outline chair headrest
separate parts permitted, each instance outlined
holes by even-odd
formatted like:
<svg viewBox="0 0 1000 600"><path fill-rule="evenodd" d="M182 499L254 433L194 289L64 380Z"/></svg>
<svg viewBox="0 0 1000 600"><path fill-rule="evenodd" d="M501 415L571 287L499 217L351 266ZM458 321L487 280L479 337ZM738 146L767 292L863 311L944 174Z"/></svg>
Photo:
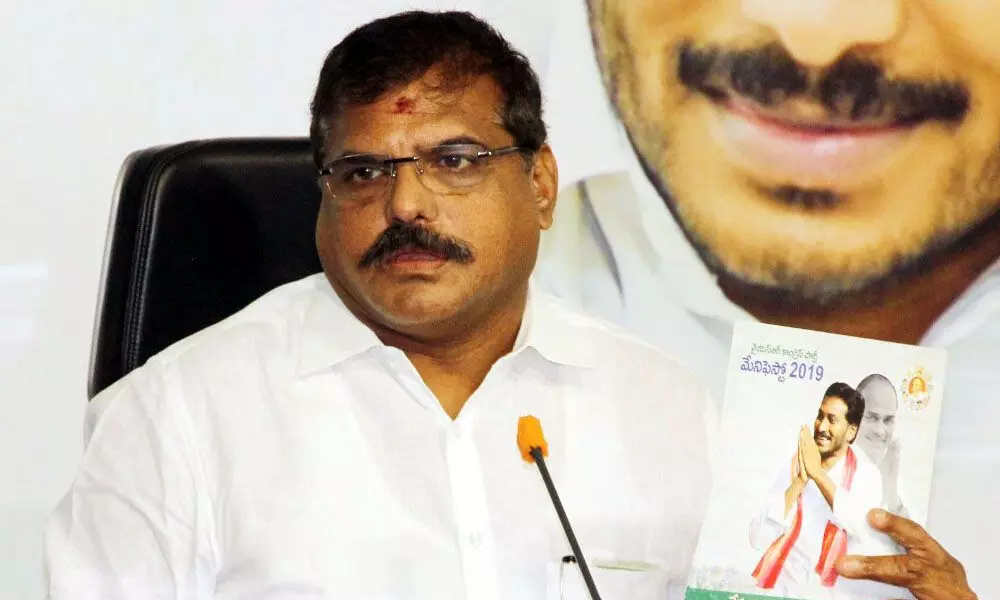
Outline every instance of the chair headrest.
<svg viewBox="0 0 1000 600"><path fill-rule="evenodd" d="M88 392L91 397L169 345L232 314L275 287L321 270L313 240L320 193L307 138L200 140L142 150L130 155L121 169L110 221L93 342Z"/></svg>

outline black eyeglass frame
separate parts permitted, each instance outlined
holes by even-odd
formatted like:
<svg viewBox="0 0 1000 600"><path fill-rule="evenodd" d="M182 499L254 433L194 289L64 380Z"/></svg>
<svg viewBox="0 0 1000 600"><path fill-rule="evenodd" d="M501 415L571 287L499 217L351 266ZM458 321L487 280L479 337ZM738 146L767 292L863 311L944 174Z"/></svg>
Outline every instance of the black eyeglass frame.
<svg viewBox="0 0 1000 600"><path fill-rule="evenodd" d="M424 171L420 165L421 157L417 156L395 157L388 157L384 158L380 155L374 154L354 154L337 158L319 169L318 174L322 178L333 173L333 165L341 161L354 160L364 157L371 157L379 160L373 161L389 167L389 176L395 178L398 164L415 163L420 173ZM491 149L485 148L476 154L477 157L491 159L516 152L529 153L534 153L536 150L523 146L514 145ZM477 146L477 144L447 144L428 148L427 151L452 147L471 146Z"/></svg>

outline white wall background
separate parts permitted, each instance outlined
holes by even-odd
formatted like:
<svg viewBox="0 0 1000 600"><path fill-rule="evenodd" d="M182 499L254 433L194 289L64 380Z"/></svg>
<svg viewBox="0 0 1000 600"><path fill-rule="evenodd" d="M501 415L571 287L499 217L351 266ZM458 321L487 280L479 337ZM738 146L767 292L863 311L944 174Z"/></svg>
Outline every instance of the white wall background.
<svg viewBox="0 0 1000 600"><path fill-rule="evenodd" d="M533 62L547 84L548 118L564 182L590 172L617 167L616 138L594 71L580 0L472 0L287 0L272 3L229 0L118 1L10 0L0 3L0 600L42 598L42 531L48 512L70 485L79 459L90 338L112 188L123 157L136 148L197 138L249 135L304 135L308 125L308 102L324 55L348 30L374 17L409 8L460 8L474 11L497 25Z"/></svg>

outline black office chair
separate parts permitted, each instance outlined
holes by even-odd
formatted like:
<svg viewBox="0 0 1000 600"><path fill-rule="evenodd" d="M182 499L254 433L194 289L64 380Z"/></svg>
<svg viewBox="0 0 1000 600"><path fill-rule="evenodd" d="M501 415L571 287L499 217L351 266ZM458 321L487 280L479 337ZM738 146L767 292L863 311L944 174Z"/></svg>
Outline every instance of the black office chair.
<svg viewBox="0 0 1000 600"><path fill-rule="evenodd" d="M320 271L313 233L320 195L307 138L297 139L225 139L190 142L141 150L129 156L120 171L108 233L92 346L88 390L90 398L176 341L234 313L274 287Z"/></svg>

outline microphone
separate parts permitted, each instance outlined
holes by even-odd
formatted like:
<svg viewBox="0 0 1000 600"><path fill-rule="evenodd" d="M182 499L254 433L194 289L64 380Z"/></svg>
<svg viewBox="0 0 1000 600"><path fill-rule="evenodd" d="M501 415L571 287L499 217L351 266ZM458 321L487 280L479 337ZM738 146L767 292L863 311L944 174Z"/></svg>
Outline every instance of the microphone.
<svg viewBox="0 0 1000 600"><path fill-rule="evenodd" d="M580 570L586 586L592 600L601 600L588 566L558 495L544 460L544 456L548 456L548 445L544 437L539 420L535 416L520 416L518 423L517 444L523 459L527 462L534 462L538 468Z"/></svg>

